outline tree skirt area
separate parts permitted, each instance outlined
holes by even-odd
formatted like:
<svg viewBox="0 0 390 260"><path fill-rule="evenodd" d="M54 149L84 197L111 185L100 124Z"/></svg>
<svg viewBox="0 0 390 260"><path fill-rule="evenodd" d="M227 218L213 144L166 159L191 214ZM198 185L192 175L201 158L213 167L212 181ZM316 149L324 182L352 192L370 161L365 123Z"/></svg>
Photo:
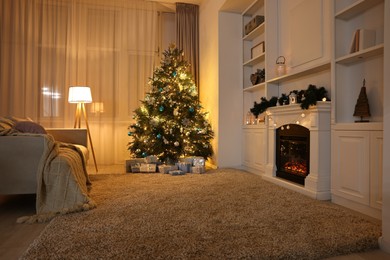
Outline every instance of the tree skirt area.
<svg viewBox="0 0 390 260"><path fill-rule="evenodd" d="M317 259L371 250L378 248L378 238L381 234L381 227L379 222L327 201L317 201L306 196L265 181L259 176L235 169L208 170L205 174L189 174L181 176L173 176L166 174L127 174L93 175L91 196L97 204L97 208L89 211L60 216L52 220L41 234L29 247L21 259L240 259Z"/></svg>

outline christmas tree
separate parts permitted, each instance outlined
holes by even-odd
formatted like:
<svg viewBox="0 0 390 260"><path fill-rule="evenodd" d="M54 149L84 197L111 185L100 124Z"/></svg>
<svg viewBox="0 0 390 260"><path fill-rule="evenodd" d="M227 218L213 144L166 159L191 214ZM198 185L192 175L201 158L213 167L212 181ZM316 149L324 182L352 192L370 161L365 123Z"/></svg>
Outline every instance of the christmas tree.
<svg viewBox="0 0 390 260"><path fill-rule="evenodd" d="M168 49L164 52L160 67L156 68L149 82L151 86L150 92L146 94L144 101L141 101L141 106L134 111L134 118L136 122L130 125L128 135L132 137L132 141L128 144L128 148L133 156L140 158L152 155L157 156L162 162L173 163L177 161L179 157L196 156L200 156L206 159L210 157L213 152L210 142L213 137L213 132L210 125L206 119L207 114L203 109L199 101L197 90L192 77L188 71L189 66L188 62L183 59L183 52L171 44Z"/></svg>

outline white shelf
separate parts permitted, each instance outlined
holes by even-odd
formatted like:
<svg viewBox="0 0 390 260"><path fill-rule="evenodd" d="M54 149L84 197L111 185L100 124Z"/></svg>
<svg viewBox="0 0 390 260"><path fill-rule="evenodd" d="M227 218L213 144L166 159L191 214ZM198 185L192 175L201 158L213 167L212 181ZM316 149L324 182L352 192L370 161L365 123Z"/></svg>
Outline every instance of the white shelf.
<svg viewBox="0 0 390 260"><path fill-rule="evenodd" d="M336 59L336 63L341 64L347 64L362 61L360 60L375 56L382 55L383 55L384 49L384 43L377 45L363 50L346 55Z"/></svg>
<svg viewBox="0 0 390 260"><path fill-rule="evenodd" d="M267 81L267 83L277 84L283 82L289 81L300 77L329 69L330 69L330 62L325 62L309 68L284 75L280 77L274 78Z"/></svg>
<svg viewBox="0 0 390 260"><path fill-rule="evenodd" d="M264 0L255 0L243 11L242 16L251 16L257 12L257 10L261 8L264 4Z"/></svg>
<svg viewBox="0 0 390 260"><path fill-rule="evenodd" d="M265 88L265 82L262 82L262 83L254 85L249 87L246 87L242 90L245 92L252 92L260 90Z"/></svg>
<svg viewBox="0 0 390 260"><path fill-rule="evenodd" d="M266 127L265 123L264 122L260 122L257 124L253 124L243 125L243 129L265 129Z"/></svg>
<svg viewBox="0 0 390 260"><path fill-rule="evenodd" d="M243 40L246 41L250 41L254 39L264 33L265 29L265 22L264 22L258 26L252 31L248 34L243 37Z"/></svg>
<svg viewBox="0 0 390 260"><path fill-rule="evenodd" d="M243 66L252 66L262 61L264 61L265 57L265 53L264 53L260 54L260 55L249 60L243 63Z"/></svg>
<svg viewBox="0 0 390 260"><path fill-rule="evenodd" d="M378 4L384 0L360 0L358 1L338 12L335 14L335 18L346 20L350 19L357 15Z"/></svg>
<svg viewBox="0 0 390 260"><path fill-rule="evenodd" d="M382 131L383 129L383 123L381 122L366 122L362 123L337 123L333 125L332 126L332 130L341 131Z"/></svg>

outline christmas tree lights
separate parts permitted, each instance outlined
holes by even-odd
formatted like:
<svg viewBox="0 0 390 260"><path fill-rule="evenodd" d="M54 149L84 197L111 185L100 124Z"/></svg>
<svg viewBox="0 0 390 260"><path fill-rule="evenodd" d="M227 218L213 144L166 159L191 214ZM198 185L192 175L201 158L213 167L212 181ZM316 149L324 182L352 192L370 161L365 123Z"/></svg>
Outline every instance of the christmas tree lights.
<svg viewBox="0 0 390 260"><path fill-rule="evenodd" d="M128 145L128 149L134 157L140 158L152 155L157 156L162 162L175 163L180 157L193 156L200 156L206 159L210 157L213 153L210 142L214 135L210 125L206 119L207 112L204 112L198 98L197 88L194 83L192 76L188 71L189 63L183 59L183 52L171 44L168 49L164 52L160 67L156 68L149 82L151 86L151 91L145 95L145 99L141 102L141 106L135 110L133 119L137 122L130 125L128 135L132 137L132 141Z"/></svg>

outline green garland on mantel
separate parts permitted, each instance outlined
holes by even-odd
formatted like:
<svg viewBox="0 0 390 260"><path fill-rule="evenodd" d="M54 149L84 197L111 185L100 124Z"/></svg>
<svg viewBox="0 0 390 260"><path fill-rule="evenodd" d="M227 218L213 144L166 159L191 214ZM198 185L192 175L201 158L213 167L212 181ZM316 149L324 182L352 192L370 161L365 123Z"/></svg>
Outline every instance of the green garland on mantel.
<svg viewBox="0 0 390 260"><path fill-rule="evenodd" d="M289 97L293 92L297 97L297 103L300 103L301 109L309 109L310 106L317 104L317 101L322 101L325 97L326 101L330 101L327 95L327 90L323 87L317 88L314 84L310 84L306 90L294 90L289 93L289 95L283 94L279 98L274 96L269 101L265 97L261 97L261 100L258 104L255 100L253 108L250 109L251 113L257 118L260 114L264 112L270 107L276 106L278 102L280 105L289 105Z"/></svg>

